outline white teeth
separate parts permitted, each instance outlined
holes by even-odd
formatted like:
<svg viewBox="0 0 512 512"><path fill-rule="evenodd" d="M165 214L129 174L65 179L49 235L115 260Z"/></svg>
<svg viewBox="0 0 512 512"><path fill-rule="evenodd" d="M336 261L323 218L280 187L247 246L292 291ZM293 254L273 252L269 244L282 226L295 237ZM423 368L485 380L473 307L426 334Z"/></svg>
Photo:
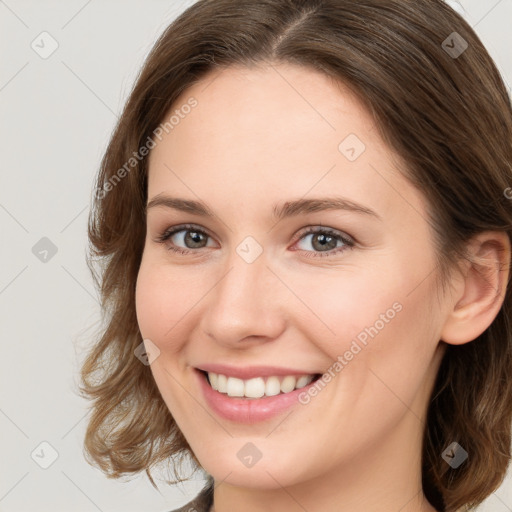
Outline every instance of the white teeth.
<svg viewBox="0 0 512 512"><path fill-rule="evenodd" d="M304 387L312 381L310 379L309 381L309 376L303 376L298 379L297 378L296 388L300 388Z"/></svg>
<svg viewBox="0 0 512 512"><path fill-rule="evenodd" d="M245 381L244 393L246 397L253 398L259 398L265 395L265 381L261 378L253 378Z"/></svg>
<svg viewBox="0 0 512 512"><path fill-rule="evenodd" d="M227 391L228 396L237 397L244 397L244 381L240 379L232 377L227 378Z"/></svg>
<svg viewBox="0 0 512 512"><path fill-rule="evenodd" d="M295 389L296 379L294 376L286 376L281 383L280 387L282 392L285 393L289 392Z"/></svg>
<svg viewBox="0 0 512 512"><path fill-rule="evenodd" d="M213 389L232 397L260 398L264 396L273 396L281 393L287 393L306 386L313 380L314 375L303 375L298 377L292 376L279 377L275 376L264 378L260 377L244 380L238 378L225 376L225 375L208 372L208 378Z"/></svg>
<svg viewBox="0 0 512 512"><path fill-rule="evenodd" d="M227 391L227 379L226 375L218 374L217 379L217 389L219 392L226 393Z"/></svg>
<svg viewBox="0 0 512 512"><path fill-rule="evenodd" d="M218 380L218 376L219 375L212 373L210 375L210 381L211 387L215 390L219 389L218 388L217 384Z"/></svg>
<svg viewBox="0 0 512 512"><path fill-rule="evenodd" d="M272 376L267 379L265 387L265 395L268 396L273 396L279 394L281 390L280 389L280 383L278 377Z"/></svg>

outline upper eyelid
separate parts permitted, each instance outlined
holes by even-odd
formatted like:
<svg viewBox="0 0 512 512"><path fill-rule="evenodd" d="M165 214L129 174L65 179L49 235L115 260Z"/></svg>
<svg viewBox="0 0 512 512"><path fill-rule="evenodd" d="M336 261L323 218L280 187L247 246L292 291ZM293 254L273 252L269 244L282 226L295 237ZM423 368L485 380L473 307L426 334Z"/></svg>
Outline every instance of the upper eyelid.
<svg viewBox="0 0 512 512"><path fill-rule="evenodd" d="M161 235L162 237L168 234L173 235L181 231L190 231L195 230L205 234L211 238L215 238L209 231L202 227L191 224L187 224L185 225L179 225L173 226L164 230Z"/></svg>
<svg viewBox="0 0 512 512"><path fill-rule="evenodd" d="M343 231L331 227L318 224L312 224L299 229L294 238L294 243L312 231L330 231L341 239L345 239L355 245L357 242L353 236ZM173 236L181 231L194 230L201 232L214 240L215 238L207 229L195 224L178 224L167 229L156 239L160 239L167 236Z"/></svg>

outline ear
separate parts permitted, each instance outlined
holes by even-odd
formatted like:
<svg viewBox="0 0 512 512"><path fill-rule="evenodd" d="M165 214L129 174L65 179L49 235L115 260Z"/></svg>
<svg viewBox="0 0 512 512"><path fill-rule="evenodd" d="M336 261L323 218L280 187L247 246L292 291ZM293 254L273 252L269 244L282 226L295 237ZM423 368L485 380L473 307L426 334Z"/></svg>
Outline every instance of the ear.
<svg viewBox="0 0 512 512"><path fill-rule="evenodd" d="M455 279L447 317L441 333L441 340L449 344L458 345L472 341L485 331L493 322L502 306L506 293L509 278L511 254L511 247L510 240L506 232L494 232L489 231L480 233L468 242L470 258L464 262L462 275Z"/></svg>

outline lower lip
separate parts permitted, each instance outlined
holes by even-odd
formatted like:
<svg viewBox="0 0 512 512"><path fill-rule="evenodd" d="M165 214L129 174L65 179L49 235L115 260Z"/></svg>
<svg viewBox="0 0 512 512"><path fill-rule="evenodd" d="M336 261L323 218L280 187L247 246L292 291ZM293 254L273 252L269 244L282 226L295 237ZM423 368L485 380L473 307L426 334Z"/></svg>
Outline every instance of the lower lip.
<svg viewBox="0 0 512 512"><path fill-rule="evenodd" d="M268 397L263 397L258 399L240 398L230 397L213 389L208 382L205 374L198 370L196 370L205 399L210 408L218 415L228 420L239 423L250 424L267 420L283 412L293 406L300 403L298 398L300 394L306 391L316 383L316 380L303 387L290 392Z"/></svg>

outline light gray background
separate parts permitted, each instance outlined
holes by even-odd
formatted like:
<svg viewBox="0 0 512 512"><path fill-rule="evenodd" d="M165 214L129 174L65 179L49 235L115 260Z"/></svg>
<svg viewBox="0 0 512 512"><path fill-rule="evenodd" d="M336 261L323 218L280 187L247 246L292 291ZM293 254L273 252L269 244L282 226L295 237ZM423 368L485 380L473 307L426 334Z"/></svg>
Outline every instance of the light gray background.
<svg viewBox="0 0 512 512"><path fill-rule="evenodd" d="M201 474L179 487L161 486L161 495L152 488L145 474L128 481L109 480L85 462L82 449L87 404L75 394L80 359L100 318L97 296L85 262L87 216L94 177L115 122L142 62L161 31L194 1L160 0L80 0L56 1L0 0L0 138L2 151L0 190L1 259L0 264L0 334L2 342L0 401L0 512L29 511L168 511L189 501L203 485ZM512 0L460 0L460 6L496 61L508 84L512 84ZM512 512L512 480L510 474L506 481L479 510L486 512ZM46 30L58 44L58 49L44 60L30 45ZM31 249L45 236L57 247L57 253L42 262ZM48 442L59 455L46 470L38 465L51 462L51 449L41 443ZM45 39L45 49L50 48L50 39Z"/></svg>

